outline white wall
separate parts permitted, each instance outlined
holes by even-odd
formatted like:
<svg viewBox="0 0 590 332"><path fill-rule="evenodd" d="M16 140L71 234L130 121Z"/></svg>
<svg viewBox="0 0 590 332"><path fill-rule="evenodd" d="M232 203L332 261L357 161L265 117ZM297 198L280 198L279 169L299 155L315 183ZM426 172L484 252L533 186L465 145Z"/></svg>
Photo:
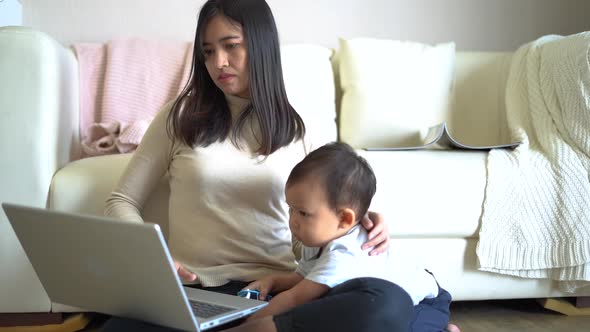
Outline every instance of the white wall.
<svg viewBox="0 0 590 332"><path fill-rule="evenodd" d="M19 0L0 0L0 26L18 25L22 25L22 6Z"/></svg>
<svg viewBox="0 0 590 332"><path fill-rule="evenodd" d="M332 47L337 46L337 37L371 36L385 38L412 40L431 43L454 40L460 50L502 51L511 50L544 34L569 34L590 30L590 0L267 0L275 15L283 43L302 42L317 43ZM66 44L78 41L102 41L118 36L135 36L153 38L192 39L198 10L204 0L24 0L24 23L46 32Z"/></svg>

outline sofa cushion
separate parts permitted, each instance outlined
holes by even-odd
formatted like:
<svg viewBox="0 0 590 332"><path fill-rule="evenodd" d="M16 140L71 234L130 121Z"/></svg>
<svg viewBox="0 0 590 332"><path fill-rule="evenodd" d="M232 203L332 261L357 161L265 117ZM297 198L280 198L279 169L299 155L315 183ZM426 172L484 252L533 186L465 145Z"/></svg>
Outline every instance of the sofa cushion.
<svg viewBox="0 0 590 332"><path fill-rule="evenodd" d="M458 52L456 58L456 67L453 85L452 111L447 119L452 134L458 141L473 145L488 145L501 142L509 142L511 139L506 117L505 96L507 79L512 58L512 53L490 52Z"/></svg>
<svg viewBox="0 0 590 332"><path fill-rule="evenodd" d="M366 158L375 172L377 180L377 190L371 205L371 210L382 213L389 225L391 236L395 238L477 238L486 182L486 162L487 152L483 151L439 150L424 150L422 151L358 151L360 155Z"/></svg>
<svg viewBox="0 0 590 332"><path fill-rule="evenodd" d="M290 102L304 120L308 134L313 146L318 147L337 138L335 88L334 75L331 62L332 50L318 45L301 44L282 45L281 52L283 73L287 94Z"/></svg>
<svg viewBox="0 0 590 332"><path fill-rule="evenodd" d="M340 84L343 94L340 115L340 139L358 148L375 147L398 147L419 145L420 141L420 131L440 122L445 118L449 108L452 83L454 73L455 47L454 43L448 43L432 46L414 42L406 42L391 40L361 38L348 40L341 39L338 57L339 65Z"/></svg>

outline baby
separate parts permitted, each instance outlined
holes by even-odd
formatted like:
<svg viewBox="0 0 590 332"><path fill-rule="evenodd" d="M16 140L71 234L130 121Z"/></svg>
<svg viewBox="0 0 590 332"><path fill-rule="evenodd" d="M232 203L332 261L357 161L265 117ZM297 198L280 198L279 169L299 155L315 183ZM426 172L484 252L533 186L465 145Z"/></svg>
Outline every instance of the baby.
<svg viewBox="0 0 590 332"><path fill-rule="evenodd" d="M448 325L450 297L449 293L439 287L432 274L408 261L392 257L388 253L372 256L359 248L367 241L367 231L358 224L366 213L376 190L376 178L370 165L349 146L343 143L330 143L312 152L293 168L287 181L285 192L290 214L289 223L293 236L303 244L301 255L297 269L293 273L271 275L251 283L246 288L259 290L262 300L270 293L280 293L271 300L268 306L252 316L250 320L281 313L301 304L318 299L335 287L349 280L366 277L385 279L398 285L407 292L414 305L414 315L431 315L430 322L441 330L459 331L455 325ZM427 326L410 326L411 330L420 331L425 330Z"/></svg>

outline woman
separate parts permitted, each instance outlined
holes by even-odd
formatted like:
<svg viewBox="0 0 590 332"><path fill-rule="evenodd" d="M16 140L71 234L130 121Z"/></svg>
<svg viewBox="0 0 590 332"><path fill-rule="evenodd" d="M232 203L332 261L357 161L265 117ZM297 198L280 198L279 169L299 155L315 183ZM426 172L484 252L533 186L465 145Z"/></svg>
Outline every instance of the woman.
<svg viewBox="0 0 590 332"><path fill-rule="evenodd" d="M283 82L278 35L272 13L264 0L208 0L200 11L195 38L192 67L189 81L178 99L166 106L154 119L117 186L107 200L106 215L126 220L142 221L141 212L145 200L163 175L168 173L170 180L169 223L168 245L179 274L184 281L209 290L235 294L249 282L271 273L294 270L295 253L299 253L299 243L292 241L288 226L288 213L283 190L289 172L312 148L306 140L304 123L287 99ZM389 300L399 294L400 287L378 280L369 290L362 282L349 285L342 291L353 298L366 291L373 292L367 309L388 314L372 318L355 316L358 326L405 324L408 318L401 314L395 315ZM370 254L378 254L389 246L388 231L381 217L374 212L362 224L369 230L372 240L362 246L368 248L377 245ZM312 331L315 325L306 310L294 312L293 319L301 321L303 331ZM326 322L342 320L343 312L333 312L333 308L321 305L313 311L320 310ZM353 304L339 310L357 312L358 308Z"/></svg>

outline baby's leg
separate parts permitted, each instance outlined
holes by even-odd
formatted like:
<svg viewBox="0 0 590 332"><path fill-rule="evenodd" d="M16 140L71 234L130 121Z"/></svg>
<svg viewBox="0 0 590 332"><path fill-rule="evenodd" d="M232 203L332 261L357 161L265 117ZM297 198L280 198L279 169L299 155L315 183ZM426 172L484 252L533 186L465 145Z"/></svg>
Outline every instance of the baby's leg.
<svg viewBox="0 0 590 332"><path fill-rule="evenodd" d="M248 332L252 331L271 332L342 331L362 332L366 331L377 332L403 331L407 330L413 311L412 301L408 294L399 286L384 280L372 278L358 278L346 282L333 288L322 298L296 307L275 317L267 317L227 330L227 332Z"/></svg>
<svg viewBox="0 0 590 332"><path fill-rule="evenodd" d="M278 332L340 331L359 332L380 332L407 331L413 312L412 300L404 289L388 281L374 278L359 278L347 281L333 288L320 299L301 305L274 317L274 321Z"/></svg>
<svg viewBox="0 0 590 332"><path fill-rule="evenodd" d="M443 332L441 331L460 332L457 326L449 323L451 296L447 291L439 287L439 295L435 298L428 298L421 301L418 305L414 306L414 320L411 324L409 329L413 332L432 331Z"/></svg>

